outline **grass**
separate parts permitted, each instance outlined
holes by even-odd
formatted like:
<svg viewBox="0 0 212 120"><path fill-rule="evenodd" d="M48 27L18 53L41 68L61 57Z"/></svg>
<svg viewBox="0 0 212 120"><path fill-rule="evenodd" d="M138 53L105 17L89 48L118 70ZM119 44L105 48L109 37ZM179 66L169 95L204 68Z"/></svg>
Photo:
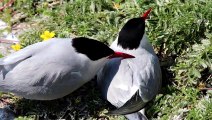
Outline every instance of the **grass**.
<svg viewBox="0 0 212 120"><path fill-rule="evenodd" d="M57 37L84 36L94 38L109 44L115 39L119 30L127 20L134 17L138 17L146 10L150 7L154 8L147 23L147 27L146 31L160 59L163 72L163 86L162 91L148 107L147 114L150 119L159 119L163 120L172 119L201 120L208 120L212 119L212 94L211 90L203 90L203 88L212 88L212 34L212 2L208 0L158 0L154 2L138 0L130 1L115 0L115 3L120 5L119 9L114 8L114 3L110 1L96 0L87 0L86 2L81 0L67 1L50 0L49 2L43 2L39 1L35 2L23 0L19 0L14 3L13 7L4 10L0 17L10 25L14 26L18 24L23 23L31 25L29 29L19 36L22 47L41 41L40 35L46 30L54 31ZM49 105L45 102L27 100L18 98L14 98L13 105L17 106L19 112L16 117L28 119L37 117L42 119L45 115L49 118L54 119L63 117L79 119L81 118L88 119L97 119L101 117L117 120L117 119L124 120L124 117L107 116L102 114L113 107L102 99L94 81L91 81L78 91L64 98L54 101ZM21 14L16 20L12 14ZM5 29L9 32L11 27ZM60 104L58 107L56 104Z"/></svg>

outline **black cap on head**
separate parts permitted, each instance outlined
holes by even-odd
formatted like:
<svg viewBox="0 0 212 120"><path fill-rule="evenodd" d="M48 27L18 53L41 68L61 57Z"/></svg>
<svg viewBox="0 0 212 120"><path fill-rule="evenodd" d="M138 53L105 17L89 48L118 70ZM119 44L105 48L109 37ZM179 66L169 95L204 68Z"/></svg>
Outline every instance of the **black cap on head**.
<svg viewBox="0 0 212 120"><path fill-rule="evenodd" d="M122 48L127 49L136 49L138 48L141 41L145 32L145 21L147 18L152 9L151 7L150 9L145 12L140 18L134 18L129 20L123 27L119 33L118 41L118 45L122 46Z"/></svg>
<svg viewBox="0 0 212 120"><path fill-rule="evenodd" d="M72 41L72 45L78 53L80 53L84 54L90 59L94 61L100 59L104 57L110 56L110 55L114 54L114 51L111 49L106 45L96 40L83 37L77 37L79 38L74 38Z"/></svg>
<svg viewBox="0 0 212 120"><path fill-rule="evenodd" d="M122 48L127 49L137 49L139 46L140 42L143 37L145 30L145 19L141 17L142 18L134 18L129 20L123 27L119 33L118 41L118 45L122 46Z"/></svg>

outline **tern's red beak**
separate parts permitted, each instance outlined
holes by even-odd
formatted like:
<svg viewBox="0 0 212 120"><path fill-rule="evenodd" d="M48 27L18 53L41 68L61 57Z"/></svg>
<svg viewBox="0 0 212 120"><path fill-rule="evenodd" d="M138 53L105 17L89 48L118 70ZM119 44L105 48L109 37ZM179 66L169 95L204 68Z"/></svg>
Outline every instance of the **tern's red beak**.
<svg viewBox="0 0 212 120"><path fill-rule="evenodd" d="M143 20L146 20L148 16L152 9L151 7L150 9L145 12L142 17L145 19Z"/></svg>
<svg viewBox="0 0 212 120"><path fill-rule="evenodd" d="M130 58L136 58L133 56L125 53L119 52L114 52L114 54L110 56L109 55L109 59L113 58L122 57L123 59Z"/></svg>

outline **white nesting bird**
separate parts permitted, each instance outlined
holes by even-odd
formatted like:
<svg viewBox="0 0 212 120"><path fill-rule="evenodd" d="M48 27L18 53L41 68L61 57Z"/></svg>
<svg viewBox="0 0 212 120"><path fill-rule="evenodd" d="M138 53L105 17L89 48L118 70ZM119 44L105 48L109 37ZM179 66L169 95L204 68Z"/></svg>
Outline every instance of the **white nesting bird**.
<svg viewBox="0 0 212 120"><path fill-rule="evenodd" d="M97 77L97 81L100 88L102 92L103 97L107 100L113 105L117 107L117 109L108 113L112 115L124 115L130 120L138 120L147 119L144 113L144 108L146 104L153 99L157 95L159 91L161 86L162 78L160 66L159 61L154 51L152 45L148 41L147 35L145 33L145 20L152 9L149 9L142 17L130 19L123 27L120 32L116 40L111 44L111 48L114 50L125 52L134 56L136 58L122 60L118 58L110 60L99 72Z"/></svg>
<svg viewBox="0 0 212 120"><path fill-rule="evenodd" d="M83 85L94 77L101 67L103 67L107 61L112 58L117 57L128 58L132 58L133 56L119 52L115 52L106 45L100 42L95 40L82 37L77 38L54 38L50 40L42 42L37 43L29 46L21 50L10 55L0 59L0 91L7 92L11 92L17 95L28 99L43 100L51 100L59 98L69 94Z"/></svg>

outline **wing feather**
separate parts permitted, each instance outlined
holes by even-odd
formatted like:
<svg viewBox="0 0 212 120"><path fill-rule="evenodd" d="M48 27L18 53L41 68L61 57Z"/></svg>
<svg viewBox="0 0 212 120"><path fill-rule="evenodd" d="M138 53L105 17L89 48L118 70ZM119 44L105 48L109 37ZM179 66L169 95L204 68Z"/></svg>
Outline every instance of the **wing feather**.
<svg viewBox="0 0 212 120"><path fill-rule="evenodd" d="M4 68L3 72L1 72L5 74L0 74L0 90L5 91L16 92L27 92L32 91L33 93L33 87L38 90L38 87L42 88L42 87L55 85L56 82L60 81L59 85L67 85L64 83L67 83L67 79L72 79L72 78L69 77L76 77L76 75L71 75L73 74L69 72L72 70L76 72L79 71L80 67L80 59L76 57L70 41L61 39L58 40L57 39L51 40L50 40L46 42L38 43L34 45L28 47L9 56L5 58L3 58L3 61L0 66ZM8 66L13 66L8 68L7 69ZM73 78L74 81L76 79L74 78ZM66 57L69 56L71 57ZM64 79L61 78L63 77Z"/></svg>
<svg viewBox="0 0 212 120"><path fill-rule="evenodd" d="M160 86L161 82L161 78L160 67L157 57L153 55L147 54L142 54L144 55L137 56L133 59L129 59L123 60L118 63L116 63L117 61L112 60L107 64L105 66L101 72L98 76L99 84L102 84L103 87L101 87L103 94L110 103L119 108L115 111L111 111L110 114L127 114L138 111L144 107L146 103L153 99L156 95ZM138 92L141 99L137 99L135 100L133 96L137 95ZM126 109L129 108L133 108L129 110ZM136 104L131 104L134 103Z"/></svg>

